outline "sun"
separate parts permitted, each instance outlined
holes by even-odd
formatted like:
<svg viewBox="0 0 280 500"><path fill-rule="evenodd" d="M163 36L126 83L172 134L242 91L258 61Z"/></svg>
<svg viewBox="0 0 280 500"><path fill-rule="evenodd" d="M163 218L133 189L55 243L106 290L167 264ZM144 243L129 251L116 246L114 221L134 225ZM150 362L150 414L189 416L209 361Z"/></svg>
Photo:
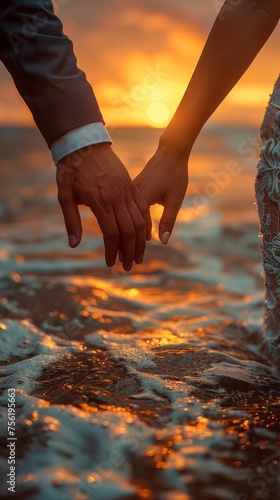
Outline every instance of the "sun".
<svg viewBox="0 0 280 500"><path fill-rule="evenodd" d="M161 125L159 126L165 125L170 115L170 112L166 104L162 102L154 102L149 105L149 106L147 110L147 115L150 121L155 125Z"/></svg>

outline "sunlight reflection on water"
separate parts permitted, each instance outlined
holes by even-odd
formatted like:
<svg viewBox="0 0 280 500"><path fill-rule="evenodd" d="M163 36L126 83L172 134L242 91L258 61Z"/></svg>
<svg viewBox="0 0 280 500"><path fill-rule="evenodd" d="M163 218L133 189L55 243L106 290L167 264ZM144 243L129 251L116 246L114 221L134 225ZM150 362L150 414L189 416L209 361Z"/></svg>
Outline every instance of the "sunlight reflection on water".
<svg viewBox="0 0 280 500"><path fill-rule="evenodd" d="M17 148L11 131L10 139L11 155L2 165L0 262L2 278L0 285L1 404L1 462L2 479L7 475L7 388L16 388L17 482L18 498L45 500L119 500L123 499L178 500L250 500L258 499L277 500L280 486L279 427L279 378L269 364L261 348L261 328L263 296L257 222L253 196L254 167L237 154L241 131L223 131L222 140L212 142L215 131L205 132L192 160L193 180L168 248L161 245L157 237L157 225L162 209L153 206L154 238L148 247L144 263L126 275L119 266L109 270L104 265L102 239L96 224L87 210L83 210L85 232L83 243L74 251L67 248L64 228L56 197L53 169L46 170L49 160L34 132L25 132L21 144L17 134ZM147 159L160 131L129 131L115 131L119 152L134 174L139 170L138 159ZM205 200L204 182L210 182L209 172L215 168L222 169L228 160L227 154L241 165L242 169L216 196ZM7 480L1 480L1 495L7 495ZM203 201L194 198L198 193L204 195ZM19 155L23 143L26 153Z"/></svg>

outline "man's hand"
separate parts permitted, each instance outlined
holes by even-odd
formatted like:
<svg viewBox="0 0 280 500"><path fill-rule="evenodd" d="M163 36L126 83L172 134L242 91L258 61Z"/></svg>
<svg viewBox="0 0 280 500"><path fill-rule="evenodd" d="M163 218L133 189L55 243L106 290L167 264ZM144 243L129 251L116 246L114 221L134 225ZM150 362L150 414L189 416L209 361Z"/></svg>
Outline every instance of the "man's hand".
<svg viewBox="0 0 280 500"><path fill-rule="evenodd" d="M163 214L159 224L159 238L163 244L167 244L171 234L178 213L183 201L186 191L188 183L188 159L186 155L167 147L159 147L157 151L134 181L134 182L144 197L149 206L157 203L164 206Z"/></svg>
<svg viewBox="0 0 280 500"><path fill-rule="evenodd" d="M78 208L79 204L88 206L96 217L103 234L106 264L110 267L114 265L118 251L122 256L122 262L124 270L128 271L132 268L133 262L142 263L147 241L151 236L151 220L147 203L131 180L127 171L122 163L112 150L111 145L104 143L84 148L69 155L58 163L57 168L58 199L61 206L69 239L69 245L74 248L80 243L82 235L82 226Z"/></svg>

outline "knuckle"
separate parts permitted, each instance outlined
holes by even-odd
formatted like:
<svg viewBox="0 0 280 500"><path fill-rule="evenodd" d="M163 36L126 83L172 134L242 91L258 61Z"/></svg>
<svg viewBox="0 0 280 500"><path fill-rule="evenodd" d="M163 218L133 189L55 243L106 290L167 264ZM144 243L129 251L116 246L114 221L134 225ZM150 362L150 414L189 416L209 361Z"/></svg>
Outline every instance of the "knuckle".
<svg viewBox="0 0 280 500"><path fill-rule="evenodd" d="M104 237L109 240L114 240L119 239L119 233L117 229L109 229L105 231L104 232Z"/></svg>
<svg viewBox="0 0 280 500"><path fill-rule="evenodd" d="M112 203L112 193L106 189L101 189L99 194L100 198L100 201L102 205L105 209L111 207Z"/></svg>
<svg viewBox="0 0 280 500"><path fill-rule="evenodd" d="M173 226L175 221L175 219L171 217L164 217L162 223L163 221L165 225L169 226Z"/></svg>
<svg viewBox="0 0 280 500"><path fill-rule="evenodd" d="M135 224L135 228L137 233L141 232L145 232L146 226L145 221L143 220L141 221L137 221Z"/></svg>
<svg viewBox="0 0 280 500"><path fill-rule="evenodd" d="M70 194L71 193L60 191L59 190L57 197L60 204L61 205L66 205L71 203L72 202L72 198Z"/></svg>
<svg viewBox="0 0 280 500"><path fill-rule="evenodd" d="M126 239L126 240L131 241L133 241L135 238L135 228L133 227L130 227L126 228L124 235Z"/></svg>
<svg viewBox="0 0 280 500"><path fill-rule="evenodd" d="M138 204L138 207L141 212L141 215L142 213L143 217L146 217L149 213L149 208L148 204L144 201L140 204Z"/></svg>
<svg viewBox="0 0 280 500"><path fill-rule="evenodd" d="M71 234L77 227L77 223L75 221L69 220L65 220L65 225L69 234Z"/></svg>

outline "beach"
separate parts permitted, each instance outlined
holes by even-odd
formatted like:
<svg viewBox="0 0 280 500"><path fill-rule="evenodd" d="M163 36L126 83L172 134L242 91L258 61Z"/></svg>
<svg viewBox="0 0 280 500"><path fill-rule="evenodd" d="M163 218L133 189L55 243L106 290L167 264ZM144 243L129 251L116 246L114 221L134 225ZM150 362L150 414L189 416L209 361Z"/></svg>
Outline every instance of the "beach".
<svg viewBox="0 0 280 500"><path fill-rule="evenodd" d="M1 165L0 202L0 251L1 459L1 498L40 500L276 500L280 492L279 403L280 378L263 349L262 321L263 283L258 218L255 204L254 183L258 158L258 129L212 126L205 127L198 140L191 159L189 188L169 244L165 247L158 241L157 228L162 208L153 206L153 238L148 244L144 262L126 274L118 263L112 270L105 266L102 236L92 213L85 207L80 207L84 232L81 245L74 250L69 248L57 196L54 164L39 132L32 128L0 128ZM159 128L112 128L114 148L134 178L155 150L160 133ZM9 491L9 443L15 443L15 494ZM14 436L8 432L8 398L13 398L14 429Z"/></svg>

